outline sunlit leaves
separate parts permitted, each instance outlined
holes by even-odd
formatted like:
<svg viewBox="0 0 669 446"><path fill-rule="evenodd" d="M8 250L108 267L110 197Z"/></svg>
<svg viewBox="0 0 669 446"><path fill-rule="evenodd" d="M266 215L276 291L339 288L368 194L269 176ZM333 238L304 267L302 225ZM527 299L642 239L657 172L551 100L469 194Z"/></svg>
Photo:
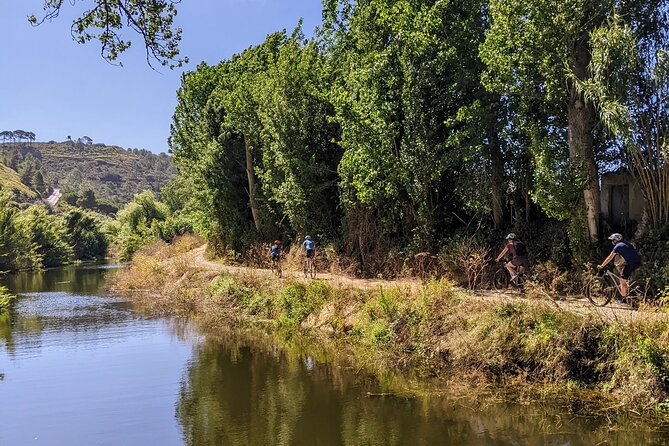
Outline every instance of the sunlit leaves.
<svg viewBox="0 0 669 446"><path fill-rule="evenodd" d="M93 5L72 22L71 31L73 38L79 43L85 43L96 39L101 45L101 54L104 59L112 63L117 62L119 55L131 47L131 41L123 35L123 28L130 29L140 36L146 49L147 62L157 61L162 65L171 68L178 67L189 61L186 57L180 57L178 46L181 38L181 29L172 27L177 12L176 5L180 0L91 0L82 2ZM35 26L59 16L65 0L44 0L44 14L39 18L33 14L27 18ZM79 3L73 2L73 6Z"/></svg>

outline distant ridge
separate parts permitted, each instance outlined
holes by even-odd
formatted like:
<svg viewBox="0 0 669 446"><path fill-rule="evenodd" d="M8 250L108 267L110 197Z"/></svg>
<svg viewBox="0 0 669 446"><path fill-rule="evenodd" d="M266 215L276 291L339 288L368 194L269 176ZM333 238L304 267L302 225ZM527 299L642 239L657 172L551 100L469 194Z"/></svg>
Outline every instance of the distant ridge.
<svg viewBox="0 0 669 446"><path fill-rule="evenodd" d="M163 153L157 155L147 150L131 149L79 141L51 142L12 142L0 143L0 150L6 161L15 158L24 159L29 156L35 158L40 164L45 173L45 181L49 187L59 187L63 193L81 193L87 190L92 190L97 198L121 205L130 201L134 195L148 189L158 193L161 187L175 177L176 173L171 157Z"/></svg>

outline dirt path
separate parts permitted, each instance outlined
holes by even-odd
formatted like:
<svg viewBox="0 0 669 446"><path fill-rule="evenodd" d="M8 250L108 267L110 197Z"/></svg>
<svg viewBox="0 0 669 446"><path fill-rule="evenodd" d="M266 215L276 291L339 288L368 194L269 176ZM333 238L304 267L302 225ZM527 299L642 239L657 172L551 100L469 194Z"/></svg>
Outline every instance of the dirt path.
<svg viewBox="0 0 669 446"><path fill-rule="evenodd" d="M419 287L423 284L420 280L408 280L406 279L400 280L366 279L354 278L344 276L318 272L317 279L324 280L337 286L358 288L363 289L373 289L382 287L397 286ZM268 269L226 265L219 262L206 259L204 255L206 244L185 254L186 258L196 266L215 271L224 271L237 274L244 273L248 273L260 275L271 275L272 271ZM283 269L283 278L289 278L306 283L312 279L305 278L302 271L287 270Z"/></svg>
<svg viewBox="0 0 669 446"><path fill-rule="evenodd" d="M669 315L658 311L635 311L625 306L613 304L603 307L593 307L587 299L581 296L567 296L558 300L553 300L548 294L543 300L531 299L532 302L541 302L554 306L560 310L569 312L584 316L600 318L604 322L625 323L630 323L640 318L656 318L669 321ZM407 286L413 288L419 288L423 282L416 279L386 280L380 279L363 279L325 273L317 273L317 279L328 281L330 285L363 289L375 289L396 286ZM219 262L206 259L204 255L206 244L183 255L186 260L195 266L213 271L224 271L234 274L272 275L272 271L268 269L226 265ZM462 290L474 298L490 301L528 301L528 299L518 292L512 291L499 292L492 290L469 291ZM303 271L283 270L283 276L307 283L310 279L304 278Z"/></svg>

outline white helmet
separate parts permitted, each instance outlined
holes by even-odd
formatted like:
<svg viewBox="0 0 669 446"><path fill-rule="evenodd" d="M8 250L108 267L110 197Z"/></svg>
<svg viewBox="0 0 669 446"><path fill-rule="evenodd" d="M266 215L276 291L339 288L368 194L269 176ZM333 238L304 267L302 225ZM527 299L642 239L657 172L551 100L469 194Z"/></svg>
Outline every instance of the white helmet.
<svg viewBox="0 0 669 446"><path fill-rule="evenodd" d="M515 233L510 233L504 238L507 240L514 240L516 237Z"/></svg>
<svg viewBox="0 0 669 446"><path fill-rule="evenodd" d="M623 236L619 233L613 233L607 238L610 240L618 242L623 240Z"/></svg>

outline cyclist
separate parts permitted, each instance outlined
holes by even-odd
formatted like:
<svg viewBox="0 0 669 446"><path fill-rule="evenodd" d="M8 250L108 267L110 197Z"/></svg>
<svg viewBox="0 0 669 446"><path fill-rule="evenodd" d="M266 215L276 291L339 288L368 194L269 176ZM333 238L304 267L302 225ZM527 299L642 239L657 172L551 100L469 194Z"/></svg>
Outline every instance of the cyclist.
<svg viewBox="0 0 669 446"><path fill-rule="evenodd" d="M618 233L614 233L607 238L611 240L614 247L610 254L603 260L601 264L597 265L597 269L602 269L613 260L616 255L619 255L623 258L624 262L621 266L620 279L620 293L623 298L626 298L628 294L628 280L633 272L641 265L641 260L635 248L628 242L624 240L622 235Z"/></svg>
<svg viewBox="0 0 669 446"><path fill-rule="evenodd" d="M281 245L281 241L277 239L273 243L270 248L270 252L272 261L274 263L278 263L281 259L282 249Z"/></svg>
<svg viewBox="0 0 669 446"><path fill-rule="evenodd" d="M523 242L519 241L514 233L510 233L505 237L506 245L497 257L495 262L499 262L507 253L511 253L511 259L505 266L511 277L511 281L516 282L519 275L530 269L530 265L527 256L527 251Z"/></svg>
<svg viewBox="0 0 669 446"><path fill-rule="evenodd" d="M305 275L306 275L310 261L313 266L313 260L315 253L315 244L309 235L306 235L304 240L302 244L306 252L305 267Z"/></svg>

